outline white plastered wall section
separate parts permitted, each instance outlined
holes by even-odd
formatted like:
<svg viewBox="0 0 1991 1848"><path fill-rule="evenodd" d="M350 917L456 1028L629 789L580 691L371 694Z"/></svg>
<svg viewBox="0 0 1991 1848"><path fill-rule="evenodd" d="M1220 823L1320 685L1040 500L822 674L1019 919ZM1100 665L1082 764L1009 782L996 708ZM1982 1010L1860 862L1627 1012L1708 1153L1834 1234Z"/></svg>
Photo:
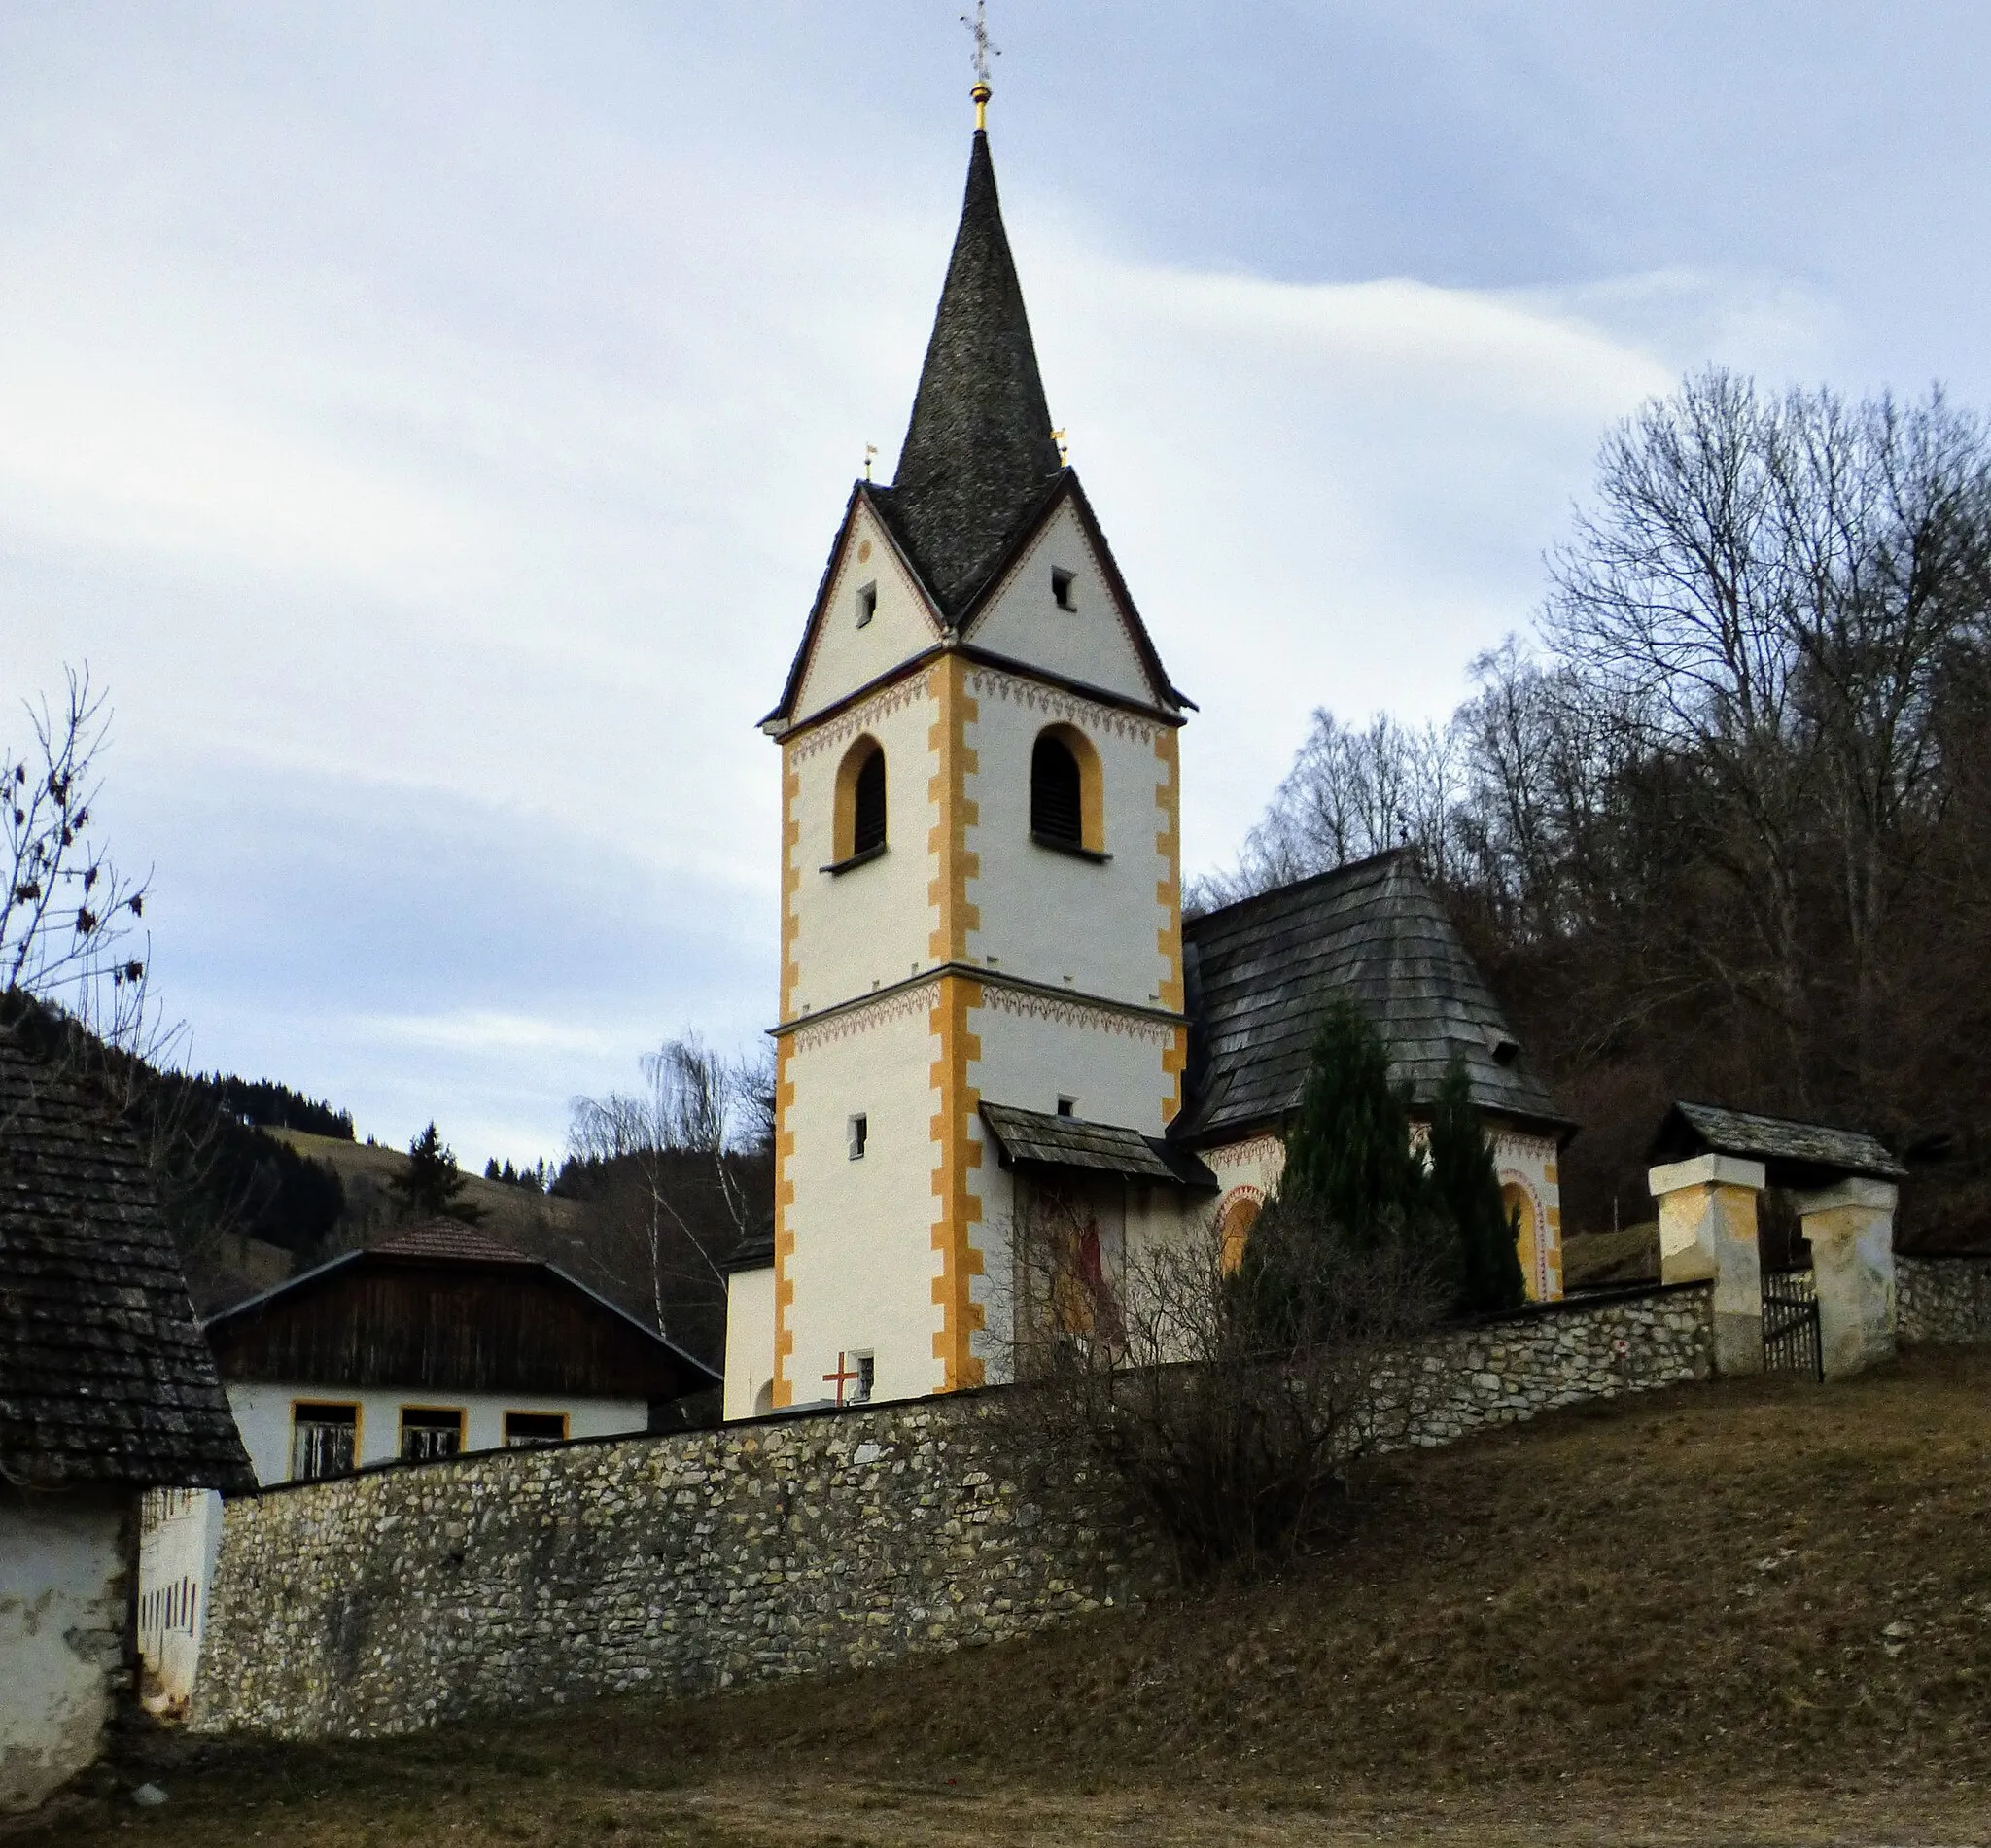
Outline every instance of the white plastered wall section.
<svg viewBox="0 0 1991 1848"><path fill-rule="evenodd" d="M31 1808L96 1760L110 1707L109 1677L121 1668L125 1617L127 1521L136 1499L134 1491L85 1486L58 1493L23 1492L0 1483L0 1664L5 1670L4 1693L0 1693L0 1812Z"/></svg>
<svg viewBox="0 0 1991 1848"><path fill-rule="evenodd" d="M790 722L802 721L932 646L940 636L929 607L874 515L860 504L840 551ZM859 597L867 586L875 587L876 601L871 619L859 627Z"/></svg>
<svg viewBox="0 0 1991 1848"><path fill-rule="evenodd" d="M970 628L967 638L976 646L1036 666L1062 677L1150 703L1156 699L1128 624L1108 585L1102 563L1097 556L1069 501L1056 510ZM1060 607L1054 592L1053 569L1073 573L1068 610Z"/></svg>
<svg viewBox="0 0 1991 1848"><path fill-rule="evenodd" d="M207 1590L212 1582L222 1532L222 1496L208 1488L153 1490L145 1497L139 1570L139 1647L142 1660L158 1686L147 1694L148 1702L181 1714L191 1699L207 1613Z"/></svg>
<svg viewBox="0 0 1991 1848"><path fill-rule="evenodd" d="M611 1436L646 1430L648 1409L643 1401L578 1397L437 1393L422 1387L404 1390L362 1389L304 1383L233 1381L226 1385L231 1411L260 1485L290 1481L294 1405L299 1401L358 1406L359 1413L358 1464L392 1461L400 1455L402 1408L459 1409L465 1412L465 1450L502 1448L506 1412L565 1413L569 1438Z"/></svg>
<svg viewBox="0 0 1991 1848"><path fill-rule="evenodd" d="M980 858L966 894L980 914L970 952L984 966L1049 986L1143 1006L1158 1006L1172 970L1159 944L1171 916L1157 889L1171 868L1159 843L1170 817L1158 795L1166 770L1156 751L1157 723L1071 696L1015 675L977 667L966 678L976 715L965 730L976 767L964 784L977 818L965 832L968 849ZM1102 864L1039 846L1030 839L1030 765L1036 738L1053 723L1066 723L1086 737L1100 755L1106 862Z"/></svg>
<svg viewBox="0 0 1991 1848"><path fill-rule="evenodd" d="M774 1368L775 1272L772 1266L731 1272L728 1280L722 1415L729 1420L754 1416L771 1410Z"/></svg>
<svg viewBox="0 0 1991 1848"><path fill-rule="evenodd" d="M929 890L935 863L928 842L934 811L930 787L939 760L930 739L937 710L928 671L884 690L786 748L797 842L790 850L793 880L791 958L797 985L788 1004L797 1019L902 981L933 961L929 954L934 908ZM821 870L835 861L834 816L838 766L857 738L873 737L885 751L887 795L887 846L883 855L836 875Z"/></svg>
<svg viewBox="0 0 1991 1848"><path fill-rule="evenodd" d="M795 1189L788 1216L795 1242L786 1267L794 1291L787 1325L793 1344L786 1373L796 1406L835 1397L839 1358L871 1353L876 1361L875 1397L906 1399L937 1390L945 1383L943 1363L932 1351L943 1318L932 1288L943 1265L930 1235L941 1205L933 1188L942 1151L932 1128L940 1098L931 1074L941 1047L930 1017L940 985L936 979L794 1031L787 1051L793 1094L785 1126L794 1136L787 1168ZM867 1120L863 1159L849 1157L849 1120L859 1113Z"/></svg>
<svg viewBox="0 0 1991 1848"><path fill-rule="evenodd" d="M1164 1106L1173 1084L1163 1063L1175 1032L1167 1023L1060 995L1047 995L984 984L981 1003L968 1016L980 1056L969 1062L968 1082L982 1099L1053 1114L1062 1096L1071 1098L1078 1118L1129 1127L1159 1136L1165 1127ZM983 1326L974 1337L972 1350L994 1379L1004 1376L1014 1318L1013 1233L1016 1194L1011 1175L1003 1170L986 1127L978 1119L971 1127L982 1147L982 1162L970 1170L969 1187L981 1209L972 1234L983 1268L970 1281L970 1299L983 1309ZM1142 1227L1151 1219L1173 1228L1182 1210L1172 1189L1160 1191L1153 1202L1137 1188Z"/></svg>

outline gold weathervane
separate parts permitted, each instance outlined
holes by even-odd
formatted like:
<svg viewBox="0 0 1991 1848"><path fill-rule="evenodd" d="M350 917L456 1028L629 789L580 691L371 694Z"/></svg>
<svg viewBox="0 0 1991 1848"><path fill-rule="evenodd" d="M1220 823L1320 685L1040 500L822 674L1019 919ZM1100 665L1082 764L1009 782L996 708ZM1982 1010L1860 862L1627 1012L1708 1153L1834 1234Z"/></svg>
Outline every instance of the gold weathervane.
<svg viewBox="0 0 1991 1848"><path fill-rule="evenodd" d="M992 92L989 78L989 58L1001 55L1000 49L990 40L986 26L985 10L986 0L977 0L973 17L961 15L961 22L972 35L975 47L972 60L977 80L970 92L976 107L976 128L978 132L986 131L986 111Z"/></svg>

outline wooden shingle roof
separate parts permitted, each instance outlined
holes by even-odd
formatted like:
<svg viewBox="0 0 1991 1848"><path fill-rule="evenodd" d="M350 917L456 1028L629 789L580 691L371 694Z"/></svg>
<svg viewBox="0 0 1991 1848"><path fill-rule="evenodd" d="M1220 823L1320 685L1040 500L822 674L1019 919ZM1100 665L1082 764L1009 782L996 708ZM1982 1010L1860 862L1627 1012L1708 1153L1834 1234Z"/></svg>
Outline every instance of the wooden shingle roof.
<svg viewBox="0 0 1991 1848"><path fill-rule="evenodd" d="M1354 1001L1378 1029L1389 1051L1393 1080L1409 1086L1414 1104L1429 1104L1454 1053L1465 1060L1476 1100L1485 1111L1558 1131L1569 1127L1527 1062L1498 1004L1410 854L1400 849L1257 895L1183 924L1191 1027L1190 1100L1170 1133L1202 1144L1277 1123L1297 1104L1323 1017L1338 995Z"/></svg>
<svg viewBox="0 0 1991 1848"><path fill-rule="evenodd" d="M984 1101L979 1112L995 1137L1004 1166L1021 1163L1044 1167L1100 1170L1138 1181L1215 1189L1218 1183L1205 1165L1186 1149L1172 1148L1163 1138L1150 1137L1134 1129Z"/></svg>
<svg viewBox="0 0 1991 1848"><path fill-rule="evenodd" d="M1735 1111L1708 1104L1684 1101L1672 1105L1651 1148L1654 1162L1671 1162L1709 1152L1764 1163L1771 1185L1819 1186L1849 1176L1898 1181L1907 1170L1872 1135L1814 1124Z"/></svg>
<svg viewBox="0 0 1991 1848"><path fill-rule="evenodd" d="M52 1487L88 1482L247 1490L255 1482L206 1342L196 1322L178 1255L136 1137L85 1084L57 1063L36 1058L0 1030L0 1476L18 1484Z"/></svg>

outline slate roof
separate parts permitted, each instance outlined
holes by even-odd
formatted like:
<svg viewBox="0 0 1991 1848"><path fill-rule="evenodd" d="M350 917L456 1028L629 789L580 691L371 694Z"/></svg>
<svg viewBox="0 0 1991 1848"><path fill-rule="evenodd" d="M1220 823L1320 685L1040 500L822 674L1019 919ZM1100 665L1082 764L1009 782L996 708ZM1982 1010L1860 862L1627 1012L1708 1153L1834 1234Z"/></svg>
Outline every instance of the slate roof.
<svg viewBox="0 0 1991 1848"><path fill-rule="evenodd" d="M1163 1138L1148 1137L1134 1129L986 1102L980 1105L981 1116L995 1137L1004 1164L1021 1163L1116 1173L1134 1179L1213 1189L1219 1184L1204 1164L1186 1149L1171 1148Z"/></svg>
<svg viewBox="0 0 1991 1848"><path fill-rule="evenodd" d="M1711 1105L1683 1101L1672 1105L1652 1146L1654 1162L1671 1162L1709 1152L1765 1163L1769 1184L1811 1187L1850 1176L1899 1180L1907 1171L1877 1139L1868 1134L1800 1122L1733 1111Z"/></svg>
<svg viewBox="0 0 1991 1848"><path fill-rule="evenodd" d="M955 620L1063 471L1021 288L1002 220L994 167L985 131L973 136L962 211L907 432L891 486L873 496L950 624Z"/></svg>
<svg viewBox="0 0 1991 1848"><path fill-rule="evenodd" d="M1251 897L1183 924L1188 1009L1192 1024L1190 1101L1171 1127L1170 1136L1204 1144L1279 1121L1298 1101L1320 1023L1336 996L1348 995L1378 1028L1389 1049L1393 1080L1409 1084L1414 1104L1431 1102L1453 1052L1463 1055L1478 1104L1485 1110L1559 1131L1570 1127L1532 1071L1496 1001L1408 851L1397 850Z"/></svg>
<svg viewBox="0 0 1991 1848"><path fill-rule="evenodd" d="M207 1344L195 1320L179 1259L136 1137L81 1082L0 1034L0 1477L18 1484L56 1487L87 1482L248 1490L255 1482Z"/></svg>

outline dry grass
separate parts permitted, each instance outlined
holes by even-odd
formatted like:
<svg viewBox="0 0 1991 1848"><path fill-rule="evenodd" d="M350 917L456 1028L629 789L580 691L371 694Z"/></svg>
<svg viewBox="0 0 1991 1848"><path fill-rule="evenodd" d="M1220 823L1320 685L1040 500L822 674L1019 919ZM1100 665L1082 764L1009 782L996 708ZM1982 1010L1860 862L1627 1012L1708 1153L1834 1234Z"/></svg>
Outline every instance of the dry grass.
<svg viewBox="0 0 1991 1848"><path fill-rule="evenodd" d="M1026 1642L819 1683L673 1704L635 1700L366 1747L211 1749L160 1776L174 1801L144 1817L124 1803L65 1818L60 1840L145 1839L165 1848L386 1843L977 1843L1075 1839L1154 1842L1991 1842L1991 1352L1921 1356L1888 1373L1828 1390L1784 1382L1727 1385L1581 1411L1396 1466L1376 1481L1334 1552L1281 1583L1215 1591Z"/></svg>

